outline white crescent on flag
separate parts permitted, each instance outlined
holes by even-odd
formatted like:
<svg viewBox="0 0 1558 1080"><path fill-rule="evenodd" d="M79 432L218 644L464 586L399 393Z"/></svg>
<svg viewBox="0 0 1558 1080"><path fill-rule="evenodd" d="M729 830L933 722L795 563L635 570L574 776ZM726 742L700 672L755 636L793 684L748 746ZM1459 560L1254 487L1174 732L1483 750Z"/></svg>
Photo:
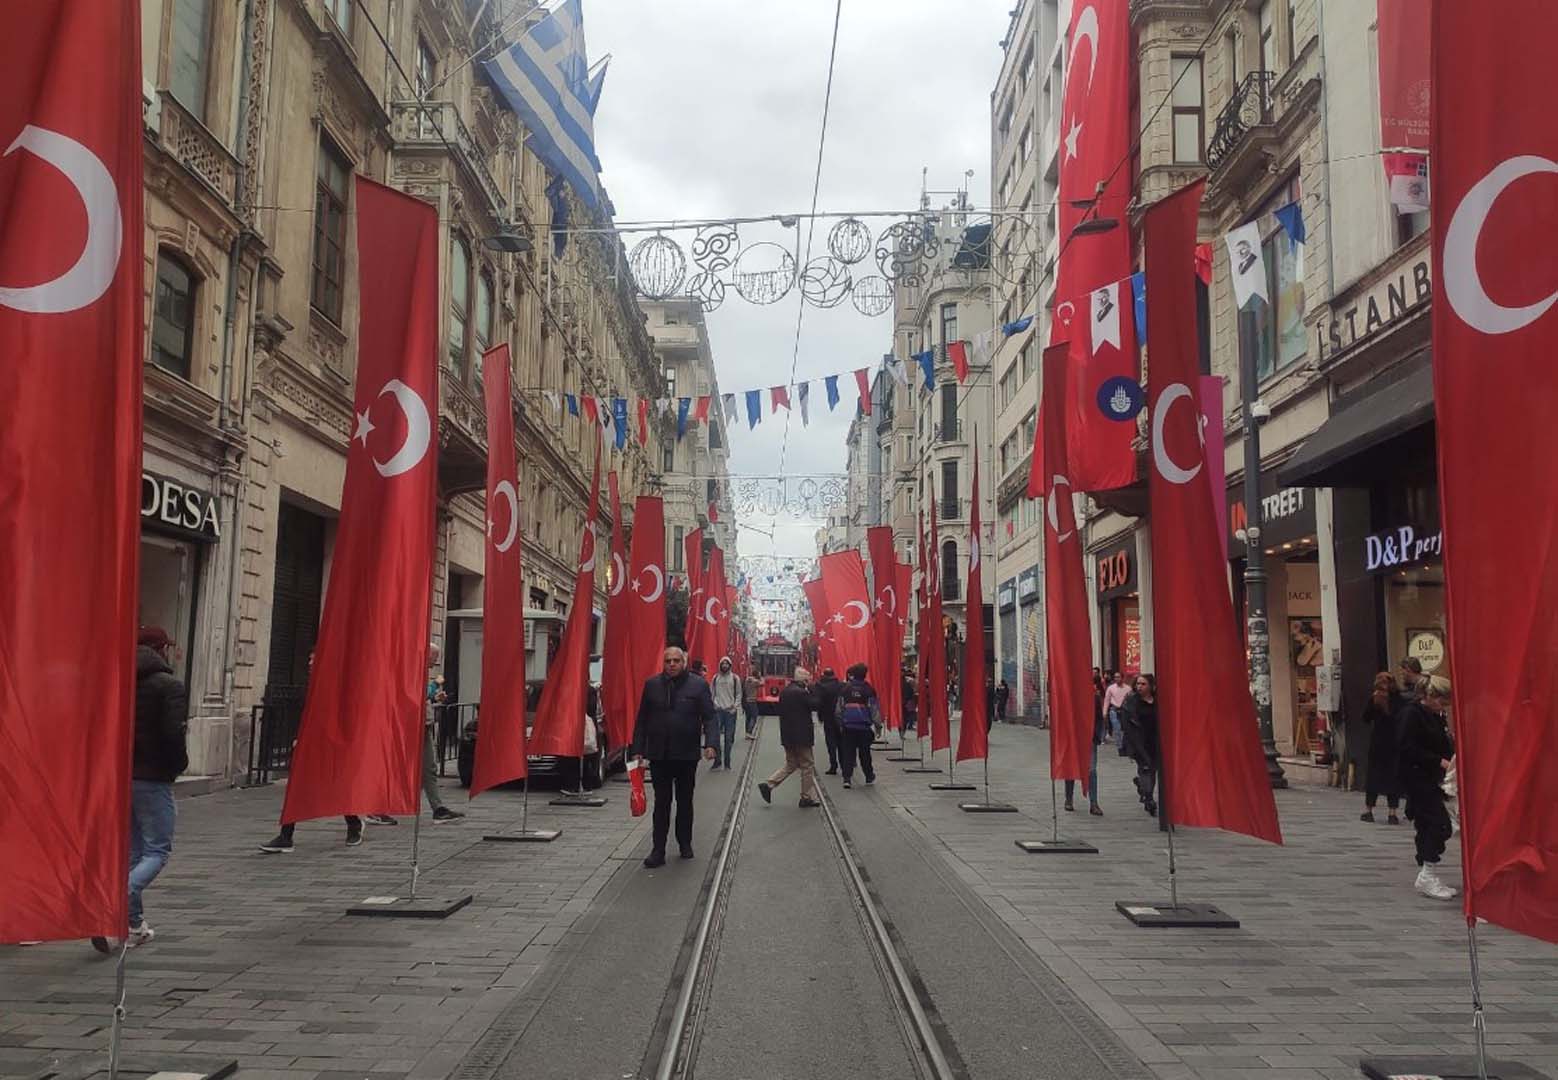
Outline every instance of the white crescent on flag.
<svg viewBox="0 0 1558 1080"><path fill-rule="evenodd" d="M651 564L644 567L641 573L649 573L653 575L655 582L654 591L648 595L643 595L639 578L634 579L632 587L634 591L640 593L640 600L645 603L653 603L659 600L664 591L665 581L663 570L657 565Z"/></svg>
<svg viewBox="0 0 1558 1080"><path fill-rule="evenodd" d="M856 607L859 611L859 622L854 622L845 621L845 625L850 629L861 629L868 623L870 614L868 607L864 602L857 600L851 600L845 604L835 618L842 621L844 612Z"/></svg>

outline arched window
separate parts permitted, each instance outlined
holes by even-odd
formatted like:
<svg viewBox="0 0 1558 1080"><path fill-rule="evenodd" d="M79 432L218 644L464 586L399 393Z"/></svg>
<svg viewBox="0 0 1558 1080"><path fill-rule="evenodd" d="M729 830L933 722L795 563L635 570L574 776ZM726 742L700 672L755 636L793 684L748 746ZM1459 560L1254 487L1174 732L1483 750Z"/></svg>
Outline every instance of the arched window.
<svg viewBox="0 0 1558 1080"><path fill-rule="evenodd" d="M152 363L186 380L191 379L198 279L184 259L166 250L159 250L157 256L156 277L150 359Z"/></svg>
<svg viewBox="0 0 1558 1080"><path fill-rule="evenodd" d="M944 600L957 600L960 596L960 588L957 544L954 540L948 539L942 544L942 595Z"/></svg>
<svg viewBox="0 0 1558 1080"><path fill-rule="evenodd" d="M450 279L450 314L448 348L451 369L462 377L467 371L466 361L468 346L468 334L470 318L470 256L469 249L463 239L456 237L452 240Z"/></svg>

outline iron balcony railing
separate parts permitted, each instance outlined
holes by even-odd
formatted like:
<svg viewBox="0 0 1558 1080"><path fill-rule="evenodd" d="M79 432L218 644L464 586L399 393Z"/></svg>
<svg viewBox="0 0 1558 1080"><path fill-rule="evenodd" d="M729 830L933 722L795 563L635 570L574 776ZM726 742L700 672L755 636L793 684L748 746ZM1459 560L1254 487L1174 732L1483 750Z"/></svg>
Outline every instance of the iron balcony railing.
<svg viewBox="0 0 1558 1080"><path fill-rule="evenodd" d="M937 442L956 442L962 440L962 425L960 420L945 420L935 426Z"/></svg>
<svg viewBox="0 0 1558 1080"><path fill-rule="evenodd" d="M959 520L962 516L962 500L958 497L944 497L939 500L939 513L942 520Z"/></svg>
<svg viewBox="0 0 1558 1080"><path fill-rule="evenodd" d="M1217 117L1212 138L1207 149L1207 165L1215 171L1238 146L1251 129L1272 123L1273 89L1277 77L1276 73L1268 71L1252 71L1242 80L1229 101Z"/></svg>

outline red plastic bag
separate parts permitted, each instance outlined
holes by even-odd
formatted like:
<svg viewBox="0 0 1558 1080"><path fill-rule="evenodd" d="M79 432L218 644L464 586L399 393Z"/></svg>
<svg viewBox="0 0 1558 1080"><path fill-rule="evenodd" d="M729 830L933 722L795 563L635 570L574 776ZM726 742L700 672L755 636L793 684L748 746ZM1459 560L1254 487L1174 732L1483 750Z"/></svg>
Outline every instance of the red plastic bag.
<svg viewBox="0 0 1558 1080"><path fill-rule="evenodd" d="M628 769L631 789L630 794L630 812L633 817L643 816L647 809L647 802L643 775L644 769L642 760L636 759L628 764Z"/></svg>

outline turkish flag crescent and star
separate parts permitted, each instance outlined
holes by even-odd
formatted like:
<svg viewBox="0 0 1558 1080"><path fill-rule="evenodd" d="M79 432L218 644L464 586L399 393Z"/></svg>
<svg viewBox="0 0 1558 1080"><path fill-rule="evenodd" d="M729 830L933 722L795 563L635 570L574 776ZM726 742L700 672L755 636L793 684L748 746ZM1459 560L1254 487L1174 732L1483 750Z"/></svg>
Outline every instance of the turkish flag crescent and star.
<svg viewBox="0 0 1558 1080"><path fill-rule="evenodd" d="M915 695L918 707L917 718L917 740L924 738L929 731L928 674L925 627L928 617L930 569L927 563L926 538L923 509L917 519L917 554L920 579L916 592L915 648L917 663L915 677Z"/></svg>
<svg viewBox="0 0 1558 1080"><path fill-rule="evenodd" d="M819 560L820 575L828 608L832 613L828 631L834 645L839 677L843 678L848 668L857 663L866 664L869 670L875 658L875 640L871 625L871 605L866 583L864 563L858 550L851 549L824 555Z"/></svg>
<svg viewBox="0 0 1558 1080"><path fill-rule="evenodd" d="M471 798L494 786L528 775L525 730L525 660L519 500L511 389L511 355L508 345L501 345L484 354L482 365L489 447L486 486L486 528L480 730L470 791Z"/></svg>
<svg viewBox="0 0 1558 1080"><path fill-rule="evenodd" d="M611 553L601 675L601 702L609 744L613 746L626 746L628 741L621 736L630 732L638 704L637 697L644 680L632 681L634 671L631 646L633 594L628 588L628 554L623 534L623 521L618 474L614 470L607 476L612 518Z"/></svg>
<svg viewBox="0 0 1558 1080"><path fill-rule="evenodd" d="M56 0L46 4L8 4L0 49L0 255L0 633L0 875L0 943L125 934L139 540L143 346L141 40L139 3ZM179 641L181 655L196 643Z"/></svg>
<svg viewBox="0 0 1558 1080"><path fill-rule="evenodd" d="M874 643L873 660L870 666L870 678L877 691L880 707L890 729L899 730L902 719L902 697L900 627L900 609L908 600L898 590L897 563L891 526L877 526L867 529L867 541L871 564L873 589L872 624Z"/></svg>
<svg viewBox="0 0 1558 1080"><path fill-rule="evenodd" d="M556 657L548 672L536 710L528 751L535 756L582 757L584 745L584 721L587 714L589 663L593 634L593 601L597 547L596 530L599 506L600 460L603 454L603 436L597 431L595 460L592 473L586 521L582 532L579 559L572 602Z"/></svg>
<svg viewBox="0 0 1558 1080"><path fill-rule="evenodd" d="M1035 466L1045 480L1040 489L1045 498L1044 559L1048 571L1044 576L1046 634L1048 643L1048 675L1051 699L1051 779L1086 780L1089 771L1095 706L1089 677L1091 637L1080 535L1075 517L1071 484L1066 473L1069 367L1076 359L1067 341L1063 340L1047 348L1042 355L1042 391L1039 426L1043 452Z"/></svg>
<svg viewBox="0 0 1558 1080"><path fill-rule="evenodd" d="M355 430L349 446L335 549L312 672L282 812L283 823L344 814L417 814L419 805L434 548L438 331L438 221L435 207L359 176L356 181L357 240L360 289L359 351L354 402Z"/></svg>
<svg viewBox="0 0 1558 1080"><path fill-rule="evenodd" d="M701 659L705 666L707 678L712 680L718 669L718 664L727 647L724 633L728 633L728 620L721 610L725 608L727 591L724 575L724 558L722 549L716 545L711 549L708 567L702 575L702 589L698 596L695 610L690 608L689 618L698 624L694 634L697 648L689 653L689 661Z"/></svg>
<svg viewBox="0 0 1558 1080"><path fill-rule="evenodd" d="M985 641L982 622L983 605L982 566L982 531L980 511L980 474L978 448L976 438L969 531L969 561L965 609L968 613L963 654L961 717L956 760L981 759L987 757L988 745Z"/></svg>
<svg viewBox="0 0 1558 1080"><path fill-rule="evenodd" d="M819 578L801 583L803 592L807 599L816 633L818 658L817 663L823 669L832 668L836 674L841 674L836 648L831 633L834 625L831 621L832 612L828 606L827 594L823 581Z"/></svg>
<svg viewBox="0 0 1558 1080"><path fill-rule="evenodd" d="M608 738L613 746L630 746L639 705L639 695L648 679L661 670L666 634L666 592L664 508L659 496L639 496L635 501L629 587L633 600L628 609L630 628L627 656L631 667L626 675L630 706L623 729L612 731L608 713Z"/></svg>
<svg viewBox="0 0 1558 1080"><path fill-rule="evenodd" d="M1058 224L1062 247L1058 259L1056 296L1079 301L1095 289L1131 274L1131 231L1126 225L1133 170L1127 166L1130 144L1130 79L1132 60L1127 0L1075 0L1068 36L1068 63L1061 120ZM1122 224L1104 231L1074 236L1074 229L1084 218L1112 219ZM1098 184L1108 182L1103 195L1097 195Z"/></svg>
<svg viewBox="0 0 1558 1080"><path fill-rule="evenodd" d="M1242 642L1234 619L1211 490L1201 473L1208 466L1202 441L1193 254L1204 179L1179 190L1146 210L1144 226L1147 288L1152 301L1148 349L1152 360L1150 512L1154 521L1174 526L1151 529L1154 621L1165 812L1173 825L1216 827L1280 844L1280 829L1257 726Z"/></svg>
<svg viewBox="0 0 1558 1080"><path fill-rule="evenodd" d="M1456 90L1434 95L1432 120L1434 291L1432 314L1434 393L1448 601L1448 625L1466 913L1549 942L1558 942L1558 762L1552 751L1558 734L1558 586L1558 458L1530 423L1511 422L1514 402L1520 416L1542 421L1558 413L1558 269L1551 243L1532 244L1533 237L1551 238L1558 214L1558 113L1549 107L1551 77L1542 45L1551 38L1553 8L1544 0L1510 0L1497 6L1496 19L1478 5L1433 4L1434 84ZM1515 493L1531 513L1516 530L1507 528L1508 500Z"/></svg>
<svg viewBox="0 0 1558 1080"><path fill-rule="evenodd" d="M1138 370L1132 296L1128 279L1107 283L1076 301L1080 309L1085 305L1085 317L1076 319L1071 332L1072 362L1067 366L1070 373L1066 426L1068 475L1076 492L1102 491L1128 486L1136 480L1136 459L1132 444L1136 431L1136 410L1132 407Z"/></svg>
<svg viewBox="0 0 1558 1080"><path fill-rule="evenodd" d="M929 700L921 704L921 716L930 715L931 747L933 752L950 747L950 706L948 696L940 573L938 568L940 548L936 500L932 490L927 575L928 610L925 625L925 657L929 670L926 682Z"/></svg>
<svg viewBox="0 0 1558 1080"><path fill-rule="evenodd" d="M702 621L699 615L704 574L702 541L704 532L699 528L684 536L684 553L689 599L684 631L687 659L689 663L696 658L698 645L697 636L701 632Z"/></svg>

